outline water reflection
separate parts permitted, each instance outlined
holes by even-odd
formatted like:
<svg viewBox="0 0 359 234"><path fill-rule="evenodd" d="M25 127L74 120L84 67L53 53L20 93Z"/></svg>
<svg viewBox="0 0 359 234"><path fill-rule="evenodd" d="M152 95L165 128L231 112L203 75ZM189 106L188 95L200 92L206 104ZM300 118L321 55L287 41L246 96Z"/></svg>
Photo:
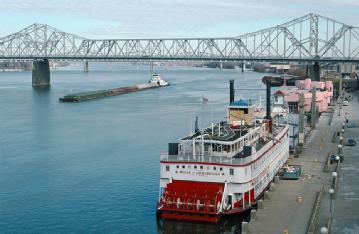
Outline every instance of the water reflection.
<svg viewBox="0 0 359 234"><path fill-rule="evenodd" d="M189 222L183 221L173 220L169 220L161 219L157 221L157 229L159 234L181 234L186 233L190 234L194 233L219 234L227 234L231 233L240 234L241 232L241 225L242 221L249 221L249 212L240 215L236 215L222 219L218 224L210 223Z"/></svg>

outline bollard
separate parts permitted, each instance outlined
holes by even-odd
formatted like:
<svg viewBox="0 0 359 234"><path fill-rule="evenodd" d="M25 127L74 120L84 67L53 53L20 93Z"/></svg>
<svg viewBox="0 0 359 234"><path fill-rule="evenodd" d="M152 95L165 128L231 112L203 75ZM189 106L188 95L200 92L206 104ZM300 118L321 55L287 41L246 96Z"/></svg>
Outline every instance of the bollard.
<svg viewBox="0 0 359 234"><path fill-rule="evenodd" d="M250 233L249 223L244 221L242 223L242 234L246 233Z"/></svg>
<svg viewBox="0 0 359 234"><path fill-rule="evenodd" d="M264 209L264 202L261 198L260 201L259 199L257 204L258 206L257 205L258 209Z"/></svg>
<svg viewBox="0 0 359 234"><path fill-rule="evenodd" d="M275 191L275 185L273 184L272 183L269 189L270 192Z"/></svg>
<svg viewBox="0 0 359 234"><path fill-rule="evenodd" d="M264 199L270 200L270 195L269 191L265 191L264 194Z"/></svg>
<svg viewBox="0 0 359 234"><path fill-rule="evenodd" d="M250 218L252 222L253 221L257 220L257 216L256 212L258 212L254 209L252 209L250 214Z"/></svg>
<svg viewBox="0 0 359 234"><path fill-rule="evenodd" d="M274 183L279 183L279 176L275 176L274 179Z"/></svg>

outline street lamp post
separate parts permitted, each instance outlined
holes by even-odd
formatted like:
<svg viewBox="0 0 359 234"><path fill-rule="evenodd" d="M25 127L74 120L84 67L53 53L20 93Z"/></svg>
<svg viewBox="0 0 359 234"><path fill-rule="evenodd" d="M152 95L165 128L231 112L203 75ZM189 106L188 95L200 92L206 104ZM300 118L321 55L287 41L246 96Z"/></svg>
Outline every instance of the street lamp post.
<svg viewBox="0 0 359 234"><path fill-rule="evenodd" d="M330 199L330 217L332 217L332 203L334 191L334 189L332 188L329 189Z"/></svg>

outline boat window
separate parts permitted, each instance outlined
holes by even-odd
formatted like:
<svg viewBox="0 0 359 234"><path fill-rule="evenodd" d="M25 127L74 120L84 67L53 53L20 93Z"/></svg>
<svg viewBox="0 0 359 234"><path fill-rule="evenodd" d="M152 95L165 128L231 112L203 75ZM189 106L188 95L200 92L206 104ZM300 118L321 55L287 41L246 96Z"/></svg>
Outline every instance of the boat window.
<svg viewBox="0 0 359 234"><path fill-rule="evenodd" d="M232 168L230 168L230 175L234 175L234 169Z"/></svg>
<svg viewBox="0 0 359 234"><path fill-rule="evenodd" d="M170 171L170 166L168 165L166 165L166 171Z"/></svg>

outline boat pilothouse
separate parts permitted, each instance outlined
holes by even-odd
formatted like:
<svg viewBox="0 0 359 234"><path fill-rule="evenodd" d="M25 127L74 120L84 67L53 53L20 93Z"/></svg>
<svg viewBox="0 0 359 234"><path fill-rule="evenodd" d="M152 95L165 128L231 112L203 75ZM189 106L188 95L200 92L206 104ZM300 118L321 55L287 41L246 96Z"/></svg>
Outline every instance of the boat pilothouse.
<svg viewBox="0 0 359 234"><path fill-rule="evenodd" d="M170 83L162 79L160 75L156 73L154 73L149 81L149 83L157 84L159 86L168 86L169 84Z"/></svg>
<svg viewBox="0 0 359 234"><path fill-rule="evenodd" d="M157 211L159 216L166 219L178 219L196 221L217 222L222 216L241 213L251 208L263 194L279 170L287 160L289 153L288 125L284 116L272 118L267 104L267 115L265 119L255 118L255 106L249 101L242 100L234 101L234 90L232 80L231 85L230 102L228 106L228 122L221 122L200 130L196 127L195 132L181 139L176 143L170 143L168 153L161 154L160 167L160 193ZM270 85L267 85L267 101L270 96Z"/></svg>

